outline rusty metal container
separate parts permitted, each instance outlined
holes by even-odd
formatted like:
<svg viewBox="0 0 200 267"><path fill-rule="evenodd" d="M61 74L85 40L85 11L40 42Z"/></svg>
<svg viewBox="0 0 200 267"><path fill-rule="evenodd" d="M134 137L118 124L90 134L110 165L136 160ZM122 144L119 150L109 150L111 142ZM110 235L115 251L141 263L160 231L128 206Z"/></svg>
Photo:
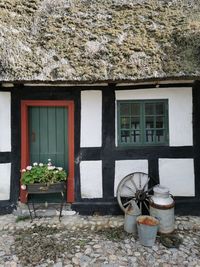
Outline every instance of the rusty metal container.
<svg viewBox="0 0 200 267"><path fill-rule="evenodd" d="M142 245L146 246L151 247L154 245L156 238L158 229L159 221L155 218L151 216L139 216L137 219L137 225L139 240Z"/></svg>
<svg viewBox="0 0 200 267"><path fill-rule="evenodd" d="M169 191L169 189L160 185L158 185L153 188L154 194L150 199L150 215L158 219L160 223L159 225L158 232L160 233L167 234L173 232L175 228L174 208L175 204L174 200L172 196Z"/></svg>

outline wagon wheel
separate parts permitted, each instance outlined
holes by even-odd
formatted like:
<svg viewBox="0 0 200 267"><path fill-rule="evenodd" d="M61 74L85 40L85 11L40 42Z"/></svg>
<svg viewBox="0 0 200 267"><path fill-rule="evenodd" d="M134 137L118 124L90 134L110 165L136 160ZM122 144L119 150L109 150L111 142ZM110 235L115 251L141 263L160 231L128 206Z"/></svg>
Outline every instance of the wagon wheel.
<svg viewBox="0 0 200 267"><path fill-rule="evenodd" d="M122 180L121 180L117 188L117 197L118 203L121 209L126 213L126 209L133 199L137 204L142 212L143 207L144 208L148 211L149 211L149 197L152 193L152 190L155 185L158 184L156 180L151 177L147 174L142 172L137 172L126 175Z"/></svg>

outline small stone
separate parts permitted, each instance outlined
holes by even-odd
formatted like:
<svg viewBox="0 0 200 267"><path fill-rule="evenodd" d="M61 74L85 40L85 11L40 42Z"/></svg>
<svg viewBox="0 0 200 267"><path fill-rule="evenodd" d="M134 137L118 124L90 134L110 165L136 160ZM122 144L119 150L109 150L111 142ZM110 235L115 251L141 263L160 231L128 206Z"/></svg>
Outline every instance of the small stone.
<svg viewBox="0 0 200 267"><path fill-rule="evenodd" d="M131 249L131 248L130 244L125 244L125 248Z"/></svg>
<svg viewBox="0 0 200 267"><path fill-rule="evenodd" d="M182 226L181 223L178 227L179 230L184 230L183 224Z"/></svg>
<svg viewBox="0 0 200 267"><path fill-rule="evenodd" d="M83 255L80 259L80 266L83 267L81 266L85 267L83 266L88 266L89 262L90 264L91 258L85 255Z"/></svg>
<svg viewBox="0 0 200 267"><path fill-rule="evenodd" d="M135 257L131 257L132 264L133 263L136 263L137 262L137 258ZM133 265L136 266L135 264Z"/></svg>
<svg viewBox="0 0 200 267"><path fill-rule="evenodd" d="M73 257L72 260L72 261L75 265L79 265L79 259L77 257Z"/></svg>
<svg viewBox="0 0 200 267"><path fill-rule="evenodd" d="M128 256L132 256L133 254L133 253L131 249L127 249L127 254Z"/></svg>
<svg viewBox="0 0 200 267"><path fill-rule="evenodd" d="M99 244L95 245L92 247L95 249L100 249L101 247L101 245L97 245Z"/></svg>
<svg viewBox="0 0 200 267"><path fill-rule="evenodd" d="M101 255L97 253L93 253L92 252L91 257L95 258L99 258Z"/></svg>
<svg viewBox="0 0 200 267"><path fill-rule="evenodd" d="M131 239L132 242L135 242L135 238L133 236Z"/></svg>
<svg viewBox="0 0 200 267"><path fill-rule="evenodd" d="M6 262L6 266L13 267L17 267L17 263L13 261L9 262Z"/></svg>
<svg viewBox="0 0 200 267"><path fill-rule="evenodd" d="M140 257L141 255L141 253L139 252L134 252L134 254L136 257Z"/></svg>
<svg viewBox="0 0 200 267"><path fill-rule="evenodd" d="M117 257L114 255L109 255L109 260L112 261L116 261Z"/></svg>
<svg viewBox="0 0 200 267"><path fill-rule="evenodd" d="M68 259L72 259L73 258L73 254L69 253L66 254Z"/></svg>
<svg viewBox="0 0 200 267"><path fill-rule="evenodd" d="M92 253L92 249L91 248L87 248L84 253L86 255L90 255Z"/></svg>
<svg viewBox="0 0 200 267"><path fill-rule="evenodd" d="M76 253L75 256L77 258L79 258L84 254L80 253Z"/></svg>
<svg viewBox="0 0 200 267"><path fill-rule="evenodd" d="M4 251L0 251L0 257L4 256L5 254L5 252Z"/></svg>
<svg viewBox="0 0 200 267"><path fill-rule="evenodd" d="M63 267L63 266L62 262L57 262L59 263L54 264L54 267Z"/></svg>

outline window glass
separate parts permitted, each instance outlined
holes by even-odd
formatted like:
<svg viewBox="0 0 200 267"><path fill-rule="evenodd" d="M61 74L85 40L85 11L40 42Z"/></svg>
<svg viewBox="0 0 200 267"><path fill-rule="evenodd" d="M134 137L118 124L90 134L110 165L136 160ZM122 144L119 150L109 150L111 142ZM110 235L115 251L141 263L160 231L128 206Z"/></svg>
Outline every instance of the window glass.
<svg viewBox="0 0 200 267"><path fill-rule="evenodd" d="M124 129L129 129L130 127L129 123L130 119L129 117L122 117L121 120L121 128Z"/></svg>
<svg viewBox="0 0 200 267"><path fill-rule="evenodd" d="M124 103L122 103L120 106L120 114L123 116L129 115L130 113L130 104L126 103L128 104Z"/></svg>
<svg viewBox="0 0 200 267"><path fill-rule="evenodd" d="M134 129L140 129L140 117L131 117L131 128Z"/></svg>
<svg viewBox="0 0 200 267"><path fill-rule="evenodd" d="M145 106L145 115L154 115L154 104L152 103L146 103Z"/></svg>
<svg viewBox="0 0 200 267"><path fill-rule="evenodd" d="M131 115L134 116L140 116L140 104L138 103L134 103L132 104L131 105Z"/></svg>

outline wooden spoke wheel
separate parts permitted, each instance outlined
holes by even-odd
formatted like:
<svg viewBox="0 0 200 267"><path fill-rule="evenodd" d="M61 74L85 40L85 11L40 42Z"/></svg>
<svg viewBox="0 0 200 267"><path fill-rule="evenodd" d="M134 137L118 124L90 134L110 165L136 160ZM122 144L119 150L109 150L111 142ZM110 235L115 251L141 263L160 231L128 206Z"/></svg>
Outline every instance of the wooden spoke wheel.
<svg viewBox="0 0 200 267"><path fill-rule="evenodd" d="M125 212L129 204L134 200L140 208L141 212L142 212L144 208L146 211L149 211L149 197L152 193L152 190L155 185L158 184L155 179L154 179L147 174L142 172L136 172L127 175L121 180L117 188L117 197L118 203L121 209Z"/></svg>

